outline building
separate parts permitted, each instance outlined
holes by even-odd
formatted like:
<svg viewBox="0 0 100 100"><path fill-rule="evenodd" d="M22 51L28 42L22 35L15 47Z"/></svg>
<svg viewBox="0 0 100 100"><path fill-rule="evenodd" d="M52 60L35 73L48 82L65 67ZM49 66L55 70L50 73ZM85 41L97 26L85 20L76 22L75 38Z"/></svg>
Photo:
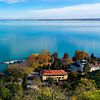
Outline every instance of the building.
<svg viewBox="0 0 100 100"><path fill-rule="evenodd" d="M75 63L74 63L70 65L70 70L69 68L70 71L81 72L81 74L84 70L83 69L86 64L87 64L87 60L83 59L84 60L80 60Z"/></svg>
<svg viewBox="0 0 100 100"><path fill-rule="evenodd" d="M81 64L77 63L74 63L70 65L70 71L81 72L83 72L83 66Z"/></svg>
<svg viewBox="0 0 100 100"><path fill-rule="evenodd" d="M45 70L43 71L40 72L41 79L42 77L42 81L45 81L49 79L50 78L51 78L57 81L62 80L67 80L68 76L68 73L63 70Z"/></svg>
<svg viewBox="0 0 100 100"><path fill-rule="evenodd" d="M98 70L100 70L100 64L96 64L96 65L91 64L90 67L90 69L91 67L90 72Z"/></svg>

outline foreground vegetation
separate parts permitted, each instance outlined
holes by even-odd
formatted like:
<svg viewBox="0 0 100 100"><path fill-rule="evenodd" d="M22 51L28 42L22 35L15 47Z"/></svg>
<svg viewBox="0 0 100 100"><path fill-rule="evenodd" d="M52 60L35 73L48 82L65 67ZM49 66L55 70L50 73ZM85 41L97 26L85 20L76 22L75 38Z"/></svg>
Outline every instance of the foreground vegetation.
<svg viewBox="0 0 100 100"><path fill-rule="evenodd" d="M0 100L99 100L100 96L100 70L92 72L89 72L89 70L88 63L92 63L94 64L98 63L98 60L94 57L93 53L90 57L86 52L80 51L76 51L74 57L71 59L68 54L69 53L65 53L62 59L59 59L58 54L57 52L52 55L51 55L49 51L45 50L46 51L43 51L39 54L34 54L28 57L28 59L23 63L17 64L13 64L9 65L6 72L7 74L4 76L0 78ZM50 70L57 69L64 69L66 72L70 65L71 64L80 60L85 59L83 58L87 59L87 63L85 68L84 70L84 74L82 74L78 72L69 72L68 75L68 80L64 81L61 81L57 82L52 79L49 79L48 82L43 82L42 83L41 78L34 76L31 80L31 84L29 84L30 80L28 78L29 74L36 71L38 72L42 69L52 69Z"/></svg>

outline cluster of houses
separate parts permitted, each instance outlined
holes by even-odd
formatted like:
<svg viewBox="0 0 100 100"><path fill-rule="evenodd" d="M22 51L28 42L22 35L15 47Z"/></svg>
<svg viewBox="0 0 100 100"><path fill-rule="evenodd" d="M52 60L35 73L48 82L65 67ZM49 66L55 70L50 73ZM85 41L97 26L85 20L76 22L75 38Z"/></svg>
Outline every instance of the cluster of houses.
<svg viewBox="0 0 100 100"><path fill-rule="evenodd" d="M62 80L67 80L68 76L68 72L67 72L63 70L44 70L40 71L40 76L43 82L44 81L48 80L48 78L51 78L57 81ZM87 63L87 60L83 59L84 60L81 60L70 65L69 69L67 70L73 72L78 72L83 73L84 71L84 67ZM94 64L96 65L90 64L89 63L90 71L90 72L98 70L100 70L100 64Z"/></svg>

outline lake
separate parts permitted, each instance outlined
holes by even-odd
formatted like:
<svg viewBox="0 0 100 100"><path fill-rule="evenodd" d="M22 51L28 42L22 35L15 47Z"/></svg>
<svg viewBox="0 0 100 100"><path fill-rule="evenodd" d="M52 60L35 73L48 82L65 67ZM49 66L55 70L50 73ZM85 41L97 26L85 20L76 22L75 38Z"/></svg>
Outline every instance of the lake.
<svg viewBox="0 0 100 100"><path fill-rule="evenodd" d="M68 52L72 58L73 54L74 56L74 51L77 50L84 50L88 52L90 55L93 51L96 54L100 54L100 21L0 21L0 62L16 59L24 59L33 53L38 53L42 50L46 49L50 51L52 53L57 51L58 53L59 51L59 57L62 57L64 52ZM6 67L5 65L0 65L0 71L4 71Z"/></svg>

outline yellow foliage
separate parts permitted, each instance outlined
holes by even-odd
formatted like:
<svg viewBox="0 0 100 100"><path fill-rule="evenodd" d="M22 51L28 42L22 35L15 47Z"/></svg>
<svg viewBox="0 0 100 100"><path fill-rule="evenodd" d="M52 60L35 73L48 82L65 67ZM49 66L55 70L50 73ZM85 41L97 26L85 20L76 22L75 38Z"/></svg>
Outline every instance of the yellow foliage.
<svg viewBox="0 0 100 100"><path fill-rule="evenodd" d="M46 51L41 54L33 54L28 58L27 63L28 61L28 66L33 67L35 69L39 67L37 66L41 66L48 65L50 58L50 56L49 52Z"/></svg>
<svg viewBox="0 0 100 100"><path fill-rule="evenodd" d="M23 70L24 74L28 74L32 72L33 72L33 68L29 67L27 67L23 68Z"/></svg>
<svg viewBox="0 0 100 100"><path fill-rule="evenodd" d="M75 96L71 96L71 100L77 100L77 96L73 95Z"/></svg>

